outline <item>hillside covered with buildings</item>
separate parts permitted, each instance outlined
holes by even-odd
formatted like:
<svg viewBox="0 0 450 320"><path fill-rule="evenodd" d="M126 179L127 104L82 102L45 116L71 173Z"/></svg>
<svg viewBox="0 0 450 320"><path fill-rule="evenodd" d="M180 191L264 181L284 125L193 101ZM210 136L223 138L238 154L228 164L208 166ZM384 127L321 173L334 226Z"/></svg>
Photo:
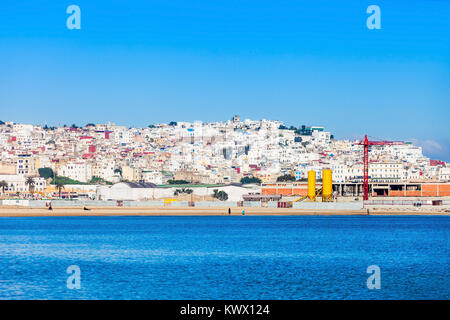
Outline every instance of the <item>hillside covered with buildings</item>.
<svg viewBox="0 0 450 320"><path fill-rule="evenodd" d="M85 185L84 190L94 192L94 186L122 183L148 183L158 186L181 183L193 185L236 185L247 182L255 182L265 184L276 183L283 176L291 180L304 181L309 170L316 170L319 180L321 169L333 169L333 182L340 183L360 181L363 175L363 147L356 141L335 139L330 132L319 126L307 126L289 127L279 121L241 119L235 115L231 120L224 122L173 122L166 124L154 124L144 128L130 128L113 124L89 124L83 127L72 126L54 127L8 122L0 122L0 178L3 194L33 193L44 194L57 191L57 185ZM421 182L444 182L450 180L450 164L441 161L431 160L423 155L421 148L410 143L405 142L392 145L371 146L369 176L371 181L380 183Z"/></svg>

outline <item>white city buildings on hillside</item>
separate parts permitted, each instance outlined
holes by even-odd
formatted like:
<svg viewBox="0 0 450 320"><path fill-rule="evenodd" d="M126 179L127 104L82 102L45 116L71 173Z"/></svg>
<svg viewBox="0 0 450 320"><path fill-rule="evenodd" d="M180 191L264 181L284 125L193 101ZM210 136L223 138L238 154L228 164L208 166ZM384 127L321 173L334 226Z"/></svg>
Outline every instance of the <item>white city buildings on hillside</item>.
<svg viewBox="0 0 450 320"><path fill-rule="evenodd" d="M25 177L38 175L38 168L51 168L57 174L87 184L95 177L110 182L126 181L165 184L169 178L189 171L200 183L229 183L238 182L245 176L259 177L266 182L274 182L279 175L293 173L298 180L307 178L307 170L315 170L319 180L322 169L332 169L334 182L343 182L361 179L363 175L363 148L355 141L334 139L330 132L319 126L287 128L281 121L240 119L237 115L230 121L206 123L198 121L157 124L144 128L129 128L110 123L80 128L62 127L53 128L8 122L0 125L0 174L13 174ZM373 146L370 151L369 176L378 182L419 181L449 181L449 166L441 162L432 164L422 153L422 149L409 143L399 145ZM25 189L18 181L18 188ZM15 172L10 171L15 167Z"/></svg>

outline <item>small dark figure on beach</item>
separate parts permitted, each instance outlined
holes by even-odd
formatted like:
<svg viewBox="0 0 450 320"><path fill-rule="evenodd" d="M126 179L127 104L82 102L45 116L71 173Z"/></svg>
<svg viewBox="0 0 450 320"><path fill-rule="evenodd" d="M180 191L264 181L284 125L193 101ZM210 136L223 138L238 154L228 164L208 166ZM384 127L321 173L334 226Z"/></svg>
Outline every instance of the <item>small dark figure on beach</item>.
<svg viewBox="0 0 450 320"><path fill-rule="evenodd" d="M369 215L369 209L367 209L367 215Z"/></svg>
<svg viewBox="0 0 450 320"><path fill-rule="evenodd" d="M230 216L231 212L231 208L228 209L228 213Z"/></svg>
<svg viewBox="0 0 450 320"><path fill-rule="evenodd" d="M83 210L89 211L91 210L86 207L84 207Z"/></svg>
<svg viewBox="0 0 450 320"><path fill-rule="evenodd" d="M51 205L51 203L48 208L49 211L52 211L53 209Z"/></svg>

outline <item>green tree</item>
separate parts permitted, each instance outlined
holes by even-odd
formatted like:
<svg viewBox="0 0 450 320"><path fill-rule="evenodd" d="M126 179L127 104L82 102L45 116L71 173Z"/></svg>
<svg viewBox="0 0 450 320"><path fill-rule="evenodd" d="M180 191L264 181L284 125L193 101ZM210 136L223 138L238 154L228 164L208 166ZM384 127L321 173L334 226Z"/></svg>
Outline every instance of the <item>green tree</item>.
<svg viewBox="0 0 450 320"><path fill-rule="evenodd" d="M8 184L5 180L1 180L3 181L0 181L0 187L2 190L3 195L5 192L5 188L9 187L8 186Z"/></svg>
<svg viewBox="0 0 450 320"><path fill-rule="evenodd" d="M73 185L71 184L81 185L86 184L86 183L63 176L55 176L51 183L56 185L59 181L60 182L64 185Z"/></svg>
<svg viewBox="0 0 450 320"><path fill-rule="evenodd" d="M213 190L214 194L213 192L213 197L221 201L226 201L228 198L228 194L224 191L218 191L218 189L215 189Z"/></svg>
<svg viewBox="0 0 450 320"><path fill-rule="evenodd" d="M28 177L25 182L26 185L28 185L29 191L32 195L34 193L35 185L35 183L33 177Z"/></svg>
<svg viewBox="0 0 450 320"><path fill-rule="evenodd" d="M177 196L181 194L192 194L193 192L193 190L192 189L182 188L180 189L176 189L174 192L174 196Z"/></svg>
<svg viewBox="0 0 450 320"><path fill-rule="evenodd" d="M171 184L177 185L180 184L188 184L191 182L184 180L168 180L168 183Z"/></svg>
<svg viewBox="0 0 450 320"><path fill-rule="evenodd" d="M241 183L242 184L261 184L261 180L259 178L255 177L243 177L243 179L242 177L240 181Z"/></svg>
<svg viewBox="0 0 450 320"><path fill-rule="evenodd" d="M285 174L285 175L280 176L277 178L277 182L282 182L293 181L297 180L294 178L296 177L289 174Z"/></svg>
<svg viewBox="0 0 450 320"><path fill-rule="evenodd" d="M99 177L93 176L89 182L89 184L93 184L97 185L98 184L103 185L107 184L105 185L111 185L114 183L104 180L103 178Z"/></svg>
<svg viewBox="0 0 450 320"><path fill-rule="evenodd" d="M64 190L64 185L60 180L58 183L57 181L56 187L58 190L60 200L61 198L61 192L63 188Z"/></svg>
<svg viewBox="0 0 450 320"><path fill-rule="evenodd" d="M39 168L38 170L39 176L45 178L45 179L54 178L54 173L52 169L47 167L43 168Z"/></svg>

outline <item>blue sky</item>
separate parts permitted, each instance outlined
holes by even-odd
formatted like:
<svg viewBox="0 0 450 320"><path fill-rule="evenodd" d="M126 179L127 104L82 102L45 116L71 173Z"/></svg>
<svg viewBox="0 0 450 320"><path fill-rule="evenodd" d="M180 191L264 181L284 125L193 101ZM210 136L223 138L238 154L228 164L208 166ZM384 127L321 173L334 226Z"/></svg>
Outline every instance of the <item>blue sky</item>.
<svg viewBox="0 0 450 320"><path fill-rule="evenodd" d="M415 1L323 1L207 0L199 1L97 1L89 0L51 1L1 0L0 5L0 120L52 125L114 122L129 126L146 126L151 123L200 120L207 121L226 120L236 113L242 118L282 120L289 125L324 125L339 138L357 138L366 134L383 139L412 140L421 145L428 156L450 161L450 131L448 127L450 116L450 1L439 0ZM81 9L81 30L69 30L66 26L66 7L76 3ZM373 3L381 8L381 30L368 30L366 8Z"/></svg>

